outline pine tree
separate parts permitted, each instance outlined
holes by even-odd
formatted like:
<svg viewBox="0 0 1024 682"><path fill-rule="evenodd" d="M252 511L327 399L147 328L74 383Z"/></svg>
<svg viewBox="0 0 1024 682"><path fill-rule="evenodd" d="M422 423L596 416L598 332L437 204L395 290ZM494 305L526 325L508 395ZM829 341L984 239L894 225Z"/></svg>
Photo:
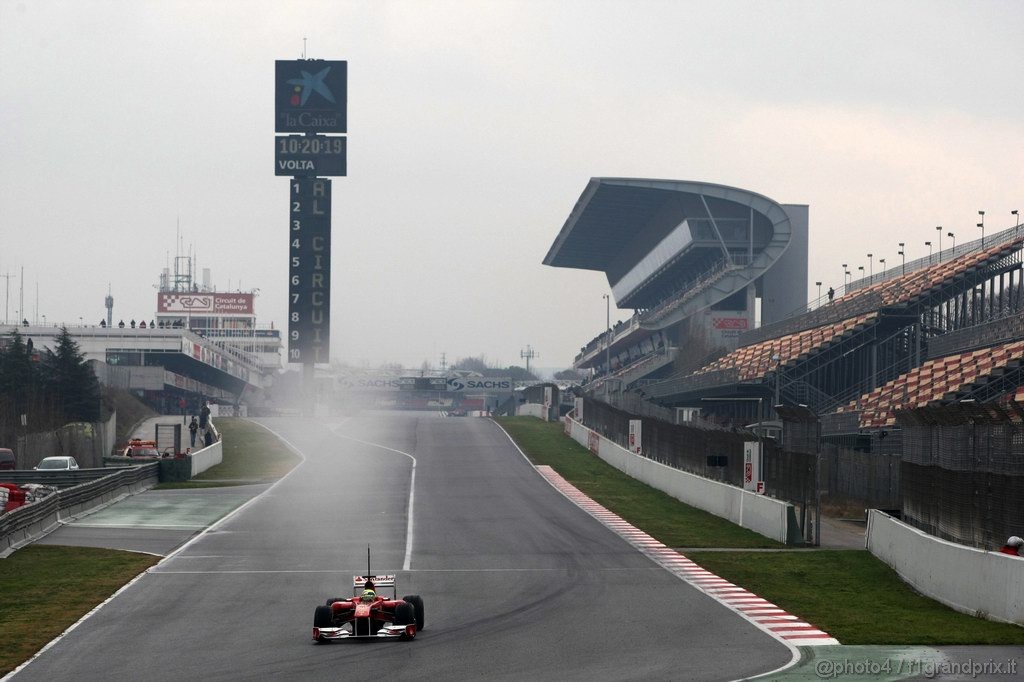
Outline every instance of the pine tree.
<svg viewBox="0 0 1024 682"><path fill-rule="evenodd" d="M39 381L38 371L31 357L31 351L16 328L10 334L10 341L0 355L0 395L15 414L24 413L37 392Z"/></svg>
<svg viewBox="0 0 1024 682"><path fill-rule="evenodd" d="M94 422L100 418L100 390L98 381L76 342L66 328L62 327L61 331L56 338L56 346L54 350L47 349L43 364L44 384L54 403L66 421L79 421Z"/></svg>

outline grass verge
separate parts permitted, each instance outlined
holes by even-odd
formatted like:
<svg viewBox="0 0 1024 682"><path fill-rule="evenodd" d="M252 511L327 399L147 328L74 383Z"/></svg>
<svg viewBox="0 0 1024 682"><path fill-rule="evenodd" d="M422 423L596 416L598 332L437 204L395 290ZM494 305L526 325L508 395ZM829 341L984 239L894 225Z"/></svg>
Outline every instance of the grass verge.
<svg viewBox="0 0 1024 682"><path fill-rule="evenodd" d="M241 485L273 481L282 477L301 461L285 444L264 428L246 419L234 418L221 418L216 420L216 426L222 437L223 462L198 475L192 481L158 484L154 489L189 489Z"/></svg>
<svg viewBox="0 0 1024 682"><path fill-rule="evenodd" d="M1024 645L1024 628L985 620L959 613L914 591L889 567L865 550L824 550L820 551L760 554L733 552L688 552L688 557L708 570L751 591L828 632L846 645Z"/></svg>
<svg viewBox="0 0 1024 682"><path fill-rule="evenodd" d="M135 576L159 561L159 557L136 553L92 548L34 545L19 550L6 559L0 560L0 631L4 645L0 647L0 677L12 670Z"/></svg>
<svg viewBox="0 0 1024 682"><path fill-rule="evenodd" d="M915 592L890 568L865 550L826 550L758 553L752 552L687 552L688 557L708 570L772 602L824 630L846 645L1024 645L1024 628L975 618L955 611ZM780 545L714 516L688 506L617 471L564 434L560 423L546 423L531 417L497 418L533 463L549 465L588 496L667 545L677 547L751 548Z"/></svg>
<svg viewBox="0 0 1024 682"><path fill-rule="evenodd" d="M570 482L593 499L666 545L676 547L749 548L776 548L784 546L779 543L706 512L687 505L674 498L630 477L611 466L565 435L561 423L541 421L531 417L503 417L496 420L512 437L534 464L549 465Z"/></svg>

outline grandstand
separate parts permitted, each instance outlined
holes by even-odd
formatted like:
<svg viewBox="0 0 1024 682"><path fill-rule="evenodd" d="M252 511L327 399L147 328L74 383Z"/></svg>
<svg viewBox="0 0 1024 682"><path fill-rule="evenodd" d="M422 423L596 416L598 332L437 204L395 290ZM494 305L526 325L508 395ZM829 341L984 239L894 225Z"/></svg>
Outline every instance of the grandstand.
<svg viewBox="0 0 1024 682"><path fill-rule="evenodd" d="M709 350L734 350L743 331L754 329L757 319L774 323L805 302L807 286L807 206L781 205L757 193L721 185L684 181L613 178L594 178L589 182L543 261L548 265L601 271L606 275L617 307L635 310L630 319L601 334L584 346L573 363L577 369L592 371L601 386L609 378L618 387L641 386L671 373L681 347L698 343Z"/></svg>
<svg viewBox="0 0 1024 682"><path fill-rule="evenodd" d="M793 215L806 217L806 207L785 207L746 190L694 182L592 178L545 258L545 264L604 271L617 305L636 309L631 318L589 341L576 358L575 367L594 372L589 388L604 395L631 391L663 407L700 408L706 415L744 425L770 418L773 404L805 405L819 414L843 415L831 422L840 431L893 429L896 409L968 400L991 400L1015 391L1024 381L1019 375L1024 349L1021 253L1024 241L1017 227L854 281L826 299L804 304L793 289L806 286L806 223L796 230ZM689 367L679 361L681 347L689 360L710 350L714 356ZM714 336L726 325L736 334ZM753 328L757 309L764 324Z"/></svg>
<svg viewBox="0 0 1024 682"><path fill-rule="evenodd" d="M733 396L739 401L754 396L784 404L805 404L820 414L859 412L858 429L893 427L893 411L902 405L918 406L979 396L977 383L986 385L985 400L997 397L996 384L1004 391L1013 390L1021 348L1002 336L987 344L971 331L989 327L996 320L1017 318L1022 308L1021 248L1024 241L1014 229L949 253L940 253L932 262L906 272L885 273L874 282L858 282L829 304L753 332L740 339L740 348L695 371L671 377L645 388L646 395L665 405L701 406L711 391L718 398ZM733 416L752 416L748 405L732 405ZM729 411L727 401L705 408Z"/></svg>
<svg viewBox="0 0 1024 682"><path fill-rule="evenodd" d="M772 274L793 267L794 253L804 260L796 276L806 288L806 231L798 248L794 221L773 223L774 235L767 237L756 214L746 223L753 247L743 255L727 237L717 245L700 231L730 212L712 204L705 222L659 206L648 182L667 192L703 194L694 184L599 179L591 181L545 260L547 264L604 270L618 304L635 307L635 315L588 343L576 358L576 367L591 369L594 378L585 388L594 406L582 414L592 428L621 439L624 419L638 417L760 435L765 491L805 510L816 490L842 508L874 507L899 510L904 520L931 534L990 549L1011 534L1021 534L1019 501L1024 493L1021 427L1024 402L1024 232L1019 225L862 278L807 304L788 298L787 280ZM645 455L663 461L703 462L711 453L686 440L668 445L645 438ZM693 242L675 242L649 233L671 224L692 226ZM733 338L694 332L714 329L723 305L739 329ZM618 433L599 417L616 413ZM744 200L764 209L764 199L747 193ZM775 217L798 212L773 203ZM576 231L589 235L589 241L573 241ZM678 202L693 209L693 197ZM754 327L758 307L762 324Z"/></svg>

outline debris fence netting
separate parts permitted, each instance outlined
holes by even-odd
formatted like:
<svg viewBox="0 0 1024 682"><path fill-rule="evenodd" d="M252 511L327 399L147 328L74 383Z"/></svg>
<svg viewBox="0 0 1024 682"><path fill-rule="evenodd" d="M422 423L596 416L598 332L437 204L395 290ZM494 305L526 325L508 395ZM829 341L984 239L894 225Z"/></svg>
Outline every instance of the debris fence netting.
<svg viewBox="0 0 1024 682"><path fill-rule="evenodd" d="M903 520L931 534L959 543L987 549L999 548L1010 535L1024 535L1024 413L1015 402L1003 404L985 403L961 403L938 407L928 407L898 411L897 420L903 429Z"/></svg>

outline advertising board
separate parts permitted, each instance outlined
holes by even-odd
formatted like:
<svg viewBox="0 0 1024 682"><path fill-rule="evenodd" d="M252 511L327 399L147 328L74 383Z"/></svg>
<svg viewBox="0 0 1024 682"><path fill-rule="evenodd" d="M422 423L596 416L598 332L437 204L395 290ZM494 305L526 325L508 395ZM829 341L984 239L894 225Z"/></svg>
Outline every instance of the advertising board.
<svg viewBox="0 0 1024 682"><path fill-rule="evenodd" d="M347 61L306 60L277 60L275 64L275 133L336 133L343 134L347 132Z"/></svg>

